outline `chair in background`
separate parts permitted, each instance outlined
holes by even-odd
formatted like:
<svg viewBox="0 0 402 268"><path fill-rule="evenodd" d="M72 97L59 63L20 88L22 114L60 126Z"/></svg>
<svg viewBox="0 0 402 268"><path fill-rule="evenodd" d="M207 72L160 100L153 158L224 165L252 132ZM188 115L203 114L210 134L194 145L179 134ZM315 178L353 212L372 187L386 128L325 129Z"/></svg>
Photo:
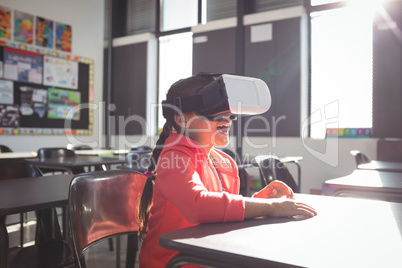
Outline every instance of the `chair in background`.
<svg viewBox="0 0 402 268"><path fill-rule="evenodd" d="M277 157L273 155L261 155L254 158L254 160L259 168L262 188L264 187L276 179L285 183L296 193L300 193L300 187L295 181L293 177L284 163Z"/></svg>
<svg viewBox="0 0 402 268"><path fill-rule="evenodd" d="M4 145L0 145L0 153L8 152L12 152L12 151L9 147Z"/></svg>
<svg viewBox="0 0 402 268"><path fill-rule="evenodd" d="M93 150L93 148L89 146L84 144L76 145L72 144L68 144L67 147L67 149L74 151L79 150Z"/></svg>
<svg viewBox="0 0 402 268"><path fill-rule="evenodd" d="M143 146L132 145L131 147L131 151L135 151L139 152L137 151L144 152L152 152L152 148L148 146L143 145Z"/></svg>
<svg viewBox="0 0 402 268"><path fill-rule="evenodd" d="M36 211L36 223L35 244L27 247L22 247L23 243L23 226L21 223L21 236L20 247L9 248L8 241L0 241L0 258L8 258L8 267L16 267L20 268L31 267L39 268L46 267L65 267L74 264L72 249L63 240L55 208ZM32 177L34 179L43 175L41 171L34 165L22 159L0 159L0 179L7 180ZM5 221L5 217L1 217L0 220Z"/></svg>
<svg viewBox="0 0 402 268"><path fill-rule="evenodd" d="M40 148L37 152L37 158L41 159L52 158L63 158L76 157L76 156L75 152L66 148L60 147L48 147L44 148ZM86 172L84 168L82 167L77 167L72 169L73 174L77 174ZM51 169L41 168L42 173L57 172L64 172L64 170Z"/></svg>
<svg viewBox="0 0 402 268"><path fill-rule="evenodd" d="M133 267L135 262L136 253L138 249L137 239L139 230L137 220L138 217L137 208L146 180L145 176L134 171L128 170L111 170L101 172L97 171L76 175L72 181L69 194L70 225L73 242L74 256L76 267L85 267L85 263L84 252L93 245L107 238L128 234L127 259L126 267Z"/></svg>
<svg viewBox="0 0 402 268"><path fill-rule="evenodd" d="M135 170L139 172L143 172L146 171L150 163L151 159L150 160L151 155L151 151L130 151L130 152L126 154L126 158L125 169L130 169Z"/></svg>
<svg viewBox="0 0 402 268"><path fill-rule="evenodd" d="M356 168L357 167L361 164L369 163L370 161L368 157L364 154L357 150L353 150L349 152L351 153L350 154L355 157L356 164Z"/></svg>

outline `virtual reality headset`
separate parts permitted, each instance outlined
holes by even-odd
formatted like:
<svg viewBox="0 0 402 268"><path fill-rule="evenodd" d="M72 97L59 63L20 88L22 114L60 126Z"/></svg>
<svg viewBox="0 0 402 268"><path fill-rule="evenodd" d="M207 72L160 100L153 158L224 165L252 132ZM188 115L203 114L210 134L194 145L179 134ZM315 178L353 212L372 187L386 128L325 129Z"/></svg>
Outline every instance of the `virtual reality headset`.
<svg viewBox="0 0 402 268"><path fill-rule="evenodd" d="M226 74L222 74L209 84L202 88L196 91L194 95L183 97L178 97L171 101L162 101L163 115L165 117L193 111L198 115L211 120L221 120L224 115L232 116L233 121L235 119L233 116L242 115L254 115L266 112L271 107L271 96L267 85L263 80L255 78Z"/></svg>

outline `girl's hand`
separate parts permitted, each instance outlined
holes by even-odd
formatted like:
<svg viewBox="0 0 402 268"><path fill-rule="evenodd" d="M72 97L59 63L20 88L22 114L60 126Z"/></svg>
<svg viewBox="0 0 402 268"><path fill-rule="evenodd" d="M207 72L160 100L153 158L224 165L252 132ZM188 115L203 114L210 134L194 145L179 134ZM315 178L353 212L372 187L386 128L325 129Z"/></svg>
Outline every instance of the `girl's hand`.
<svg viewBox="0 0 402 268"><path fill-rule="evenodd" d="M276 200L272 199L272 211L270 215L272 217L295 217L301 219L304 217L306 218L311 217L317 215L317 211L313 208L305 203L297 202L294 200L284 199L280 199Z"/></svg>
<svg viewBox="0 0 402 268"><path fill-rule="evenodd" d="M261 190L252 196L255 198L278 198L286 196L286 198L289 198L294 199L294 194L291 188L281 181L275 180Z"/></svg>

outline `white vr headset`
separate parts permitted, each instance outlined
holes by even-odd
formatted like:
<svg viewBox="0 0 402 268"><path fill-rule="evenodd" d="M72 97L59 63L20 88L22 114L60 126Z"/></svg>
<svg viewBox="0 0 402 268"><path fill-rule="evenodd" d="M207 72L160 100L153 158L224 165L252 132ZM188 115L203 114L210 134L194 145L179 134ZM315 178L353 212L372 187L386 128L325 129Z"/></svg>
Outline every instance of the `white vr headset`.
<svg viewBox="0 0 402 268"><path fill-rule="evenodd" d="M217 121L222 120L222 115L229 115L233 121L237 115L254 115L266 112L271 107L271 96L267 84L260 79L234 75L222 74L214 81L202 88L196 91L194 95L185 97L178 97L171 101L162 101L163 113L164 117L193 111L198 115L208 119Z"/></svg>

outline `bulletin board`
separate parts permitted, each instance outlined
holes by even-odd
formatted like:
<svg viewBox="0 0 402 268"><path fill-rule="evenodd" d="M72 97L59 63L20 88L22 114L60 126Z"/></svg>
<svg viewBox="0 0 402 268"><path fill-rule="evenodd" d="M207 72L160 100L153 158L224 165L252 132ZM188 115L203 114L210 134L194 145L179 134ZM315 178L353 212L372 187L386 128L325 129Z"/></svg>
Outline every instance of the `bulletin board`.
<svg viewBox="0 0 402 268"><path fill-rule="evenodd" d="M5 41L0 41L0 135L35 134L41 135L46 134L92 135L92 112L91 105L93 101L93 60L75 56L68 54L64 55L56 51L32 47L22 44Z"/></svg>

